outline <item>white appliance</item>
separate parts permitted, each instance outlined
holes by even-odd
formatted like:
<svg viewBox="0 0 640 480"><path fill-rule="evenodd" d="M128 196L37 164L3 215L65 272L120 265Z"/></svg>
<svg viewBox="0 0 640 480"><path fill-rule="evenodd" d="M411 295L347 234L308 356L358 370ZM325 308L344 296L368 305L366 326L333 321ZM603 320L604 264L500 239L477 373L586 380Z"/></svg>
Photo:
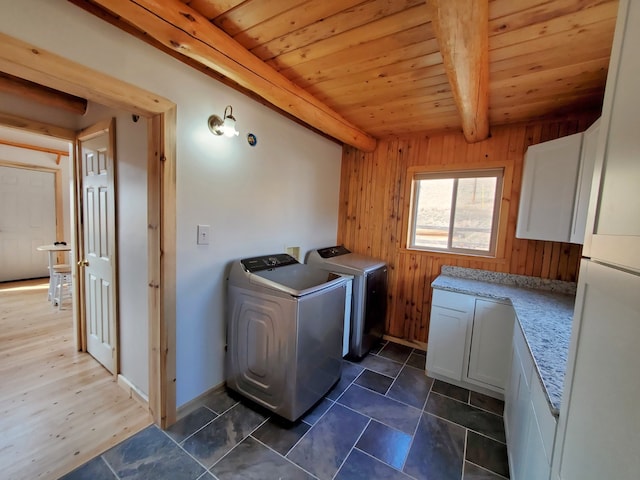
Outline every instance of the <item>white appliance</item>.
<svg viewBox="0 0 640 480"><path fill-rule="evenodd" d="M340 378L342 365L341 344L343 332L346 278L298 262L288 254L275 254L238 260L231 265L228 281L228 320L226 366L226 383L229 388L289 420L294 421L323 397Z"/></svg>
<svg viewBox="0 0 640 480"><path fill-rule="evenodd" d="M637 480L640 476L640 224L640 134L638 130L640 59L636 49L640 42L640 2L624 0L619 3L619 13L606 88L593 184L584 254L581 264L567 371L552 463L552 480Z"/></svg>
<svg viewBox="0 0 640 480"><path fill-rule="evenodd" d="M311 250L307 256L307 263L331 272L353 276L353 283L350 318L349 357L359 360L365 356L374 344L382 338L384 332L387 303L387 267L384 261L363 255L352 253L342 245Z"/></svg>

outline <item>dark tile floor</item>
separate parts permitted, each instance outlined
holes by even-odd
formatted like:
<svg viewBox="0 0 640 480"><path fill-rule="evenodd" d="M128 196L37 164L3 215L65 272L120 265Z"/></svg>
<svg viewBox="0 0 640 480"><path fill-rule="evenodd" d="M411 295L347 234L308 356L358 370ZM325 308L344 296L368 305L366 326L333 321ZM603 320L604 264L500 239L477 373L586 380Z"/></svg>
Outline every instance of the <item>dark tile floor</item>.
<svg viewBox="0 0 640 480"><path fill-rule="evenodd" d="M296 423L286 422L242 401L224 391L217 391L207 396L199 407L165 432L151 426L65 476L64 480L165 479L220 479L300 479L341 480L360 479L497 480L509 477L502 413L503 402L427 377L424 372L425 353L394 343L384 343L359 363L345 362L341 380L315 407Z"/></svg>

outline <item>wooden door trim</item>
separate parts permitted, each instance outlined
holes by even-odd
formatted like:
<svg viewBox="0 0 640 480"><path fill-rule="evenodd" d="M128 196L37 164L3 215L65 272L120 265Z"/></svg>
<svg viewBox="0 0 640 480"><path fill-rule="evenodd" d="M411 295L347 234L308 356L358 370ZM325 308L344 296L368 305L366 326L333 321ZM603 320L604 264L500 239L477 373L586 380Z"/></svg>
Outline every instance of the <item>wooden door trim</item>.
<svg viewBox="0 0 640 480"><path fill-rule="evenodd" d="M4 34L0 34L0 71L114 108L121 109L144 116L149 120L149 145L156 147L148 149L148 166L156 166L148 169L149 187L148 195L149 215L148 255L149 270L149 408L155 423L164 429L176 421L176 361L176 205L176 105L171 101L140 88L62 57L30 44ZM25 119L25 127L39 124L29 119ZM48 131L54 132L57 127L52 126ZM17 117L7 119L15 123Z"/></svg>

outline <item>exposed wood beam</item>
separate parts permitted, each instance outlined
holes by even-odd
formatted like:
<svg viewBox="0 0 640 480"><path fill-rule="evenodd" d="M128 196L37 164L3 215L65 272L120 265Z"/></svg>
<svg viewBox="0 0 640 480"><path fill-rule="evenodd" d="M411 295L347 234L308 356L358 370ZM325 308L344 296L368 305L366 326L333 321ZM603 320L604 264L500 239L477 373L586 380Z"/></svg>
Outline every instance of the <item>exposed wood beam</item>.
<svg viewBox="0 0 640 480"><path fill-rule="evenodd" d="M375 139L355 126L303 89L292 82L248 51L237 42L190 7L177 0L94 0L93 2L143 31L149 36L167 47L201 63L246 88L251 90L275 106L298 118L310 126L342 142L364 151L374 151L376 144Z"/></svg>
<svg viewBox="0 0 640 480"><path fill-rule="evenodd" d="M18 95L50 107L59 108L78 115L85 115L87 108L87 100L34 83L15 76L0 72L0 90L11 94Z"/></svg>
<svg viewBox="0 0 640 480"><path fill-rule="evenodd" d="M488 106L489 83L488 40L488 0L427 0L427 5L440 47L446 71L460 116L465 139L471 143L486 139L489 133Z"/></svg>
<svg viewBox="0 0 640 480"><path fill-rule="evenodd" d="M75 139L75 133L73 130L45 123L39 121L18 116L0 111L0 125L2 125L29 132L36 132L46 136L72 141Z"/></svg>

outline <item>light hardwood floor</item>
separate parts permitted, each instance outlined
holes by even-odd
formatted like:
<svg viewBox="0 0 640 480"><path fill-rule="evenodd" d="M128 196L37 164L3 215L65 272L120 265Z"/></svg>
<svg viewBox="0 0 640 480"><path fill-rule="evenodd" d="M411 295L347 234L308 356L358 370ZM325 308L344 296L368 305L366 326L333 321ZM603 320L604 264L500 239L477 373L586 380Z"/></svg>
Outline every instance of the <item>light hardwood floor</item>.
<svg viewBox="0 0 640 480"><path fill-rule="evenodd" d="M75 351L70 307L58 311L47 300L47 280L32 280L23 282L0 283L0 478L23 479L55 479L151 424L151 417L142 405L132 398L114 381L114 377L88 354Z"/></svg>

